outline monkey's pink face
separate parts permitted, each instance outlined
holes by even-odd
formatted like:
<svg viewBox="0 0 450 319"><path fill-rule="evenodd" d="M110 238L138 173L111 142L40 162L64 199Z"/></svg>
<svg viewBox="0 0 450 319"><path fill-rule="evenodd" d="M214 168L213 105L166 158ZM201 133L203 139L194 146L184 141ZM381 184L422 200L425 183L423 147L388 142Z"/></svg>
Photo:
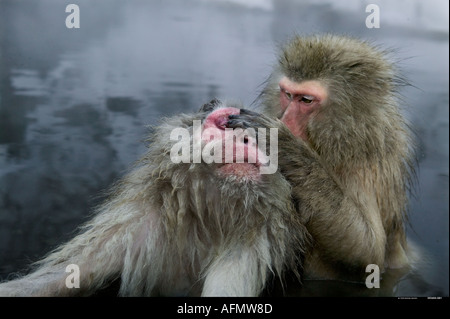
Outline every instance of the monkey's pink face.
<svg viewBox="0 0 450 319"><path fill-rule="evenodd" d="M307 141L306 129L309 119L320 107L326 100L328 96L326 88L318 81L306 81L299 83L292 81L288 77L284 77L279 81L280 93L280 105L282 113L281 119L295 136Z"/></svg>
<svg viewBox="0 0 450 319"><path fill-rule="evenodd" d="M203 124L203 129L202 138L203 142L210 144L219 143L222 150L222 162L219 166L218 173L228 176L232 175L238 178L243 178L253 180L259 180L261 176L259 169L261 165L259 160L261 153L257 147L256 138L246 134L244 130L228 128L227 122L229 121L228 115L236 115L240 114L239 108L227 107L217 109L207 116Z"/></svg>

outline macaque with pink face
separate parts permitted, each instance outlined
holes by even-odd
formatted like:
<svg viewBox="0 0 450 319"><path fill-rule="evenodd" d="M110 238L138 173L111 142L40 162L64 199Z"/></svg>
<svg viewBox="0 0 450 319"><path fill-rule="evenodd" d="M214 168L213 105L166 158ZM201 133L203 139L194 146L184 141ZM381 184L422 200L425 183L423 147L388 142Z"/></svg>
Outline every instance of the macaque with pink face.
<svg viewBox="0 0 450 319"><path fill-rule="evenodd" d="M279 103L282 114L281 120L290 130L295 136L304 140L308 140L306 132L309 119L322 104L326 103L327 96L328 96L326 88L319 81L307 81L300 83L296 83L285 76L279 81L280 93L280 101Z"/></svg>
<svg viewBox="0 0 450 319"><path fill-rule="evenodd" d="M263 115L243 110L240 114L230 116L229 126L235 128L279 127L279 164L281 172L292 185L292 195L303 222L312 236L312 245L307 254L304 267L306 278L361 280L367 276L365 270L368 264L376 264L382 270L392 268L409 268L413 260L414 252L406 239L405 224L407 213L407 192L411 186L411 178L414 174L414 146L408 124L400 111L397 101L397 89L405 83L396 73L385 52L363 41L342 36L326 35L306 37L296 36L281 49L278 62L260 97L263 107Z"/></svg>
<svg viewBox="0 0 450 319"><path fill-rule="evenodd" d="M170 156L176 142L170 136L174 130L187 130L193 140L193 124L195 120L202 120L202 132L209 130L208 134L203 134L202 147L211 142L210 134L220 137L217 141L223 143L229 115L239 115L239 108L228 106L217 100L213 100L194 114L183 114L166 119L151 132L149 150L135 168L111 188L108 200L98 208L93 219L81 228L77 236L58 248L36 264L32 272L23 277L0 284L0 296L88 296L120 278L120 296L257 296L261 294L269 279L275 276L282 279L285 270L297 268L309 237L292 203L289 182L278 172L271 174L260 174L262 164L257 156L250 161L249 150L257 144L252 137L237 138L231 149L242 147L245 151L243 162L182 163L172 161ZM66 272L66 266L75 265L79 268L79 289L67 284L68 277L74 275ZM192 140L189 149L197 141Z"/></svg>

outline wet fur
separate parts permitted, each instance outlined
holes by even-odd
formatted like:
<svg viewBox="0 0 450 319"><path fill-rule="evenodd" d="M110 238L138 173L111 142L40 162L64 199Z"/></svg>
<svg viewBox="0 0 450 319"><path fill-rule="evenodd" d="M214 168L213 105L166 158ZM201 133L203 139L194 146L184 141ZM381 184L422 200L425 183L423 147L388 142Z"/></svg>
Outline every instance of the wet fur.
<svg viewBox="0 0 450 319"><path fill-rule="evenodd" d="M175 164L168 159L173 142L169 138L171 130L178 127L192 129L192 120L203 119L214 108L220 106L216 100L212 105L205 105L198 114L180 115L166 119L154 129L149 139L150 145L147 153L133 170L111 189L109 197L96 211L94 218L80 229L79 235L57 249L35 265L35 269L28 275L0 285L0 296L84 296L89 295L119 278L121 283L119 295L127 296L258 296L272 276L282 277L285 269L298 266L307 236L305 228L300 224L291 200L291 187L281 174L263 175L260 182L236 178L232 176L218 178L215 164ZM66 288L65 281L67 275L64 268L69 264L77 264L80 269L80 288Z"/></svg>
<svg viewBox="0 0 450 319"><path fill-rule="evenodd" d="M414 144L408 124L401 114L398 104L398 89L406 84L388 58L389 53L361 40L340 36L324 35L305 37L296 36L280 50L279 60L260 97L266 115L280 117L279 80L284 76L298 83L307 80L317 80L328 89L329 99L309 122L306 131L308 142L295 138L280 121L275 121L263 115L249 115L241 118L249 127L279 127L280 169L293 187L293 194L304 223L313 237L314 244L305 265L305 274L315 278L362 280L365 276L365 267L369 264L377 264L380 269L410 267L413 253L406 240L405 229L408 206L407 196L414 177Z"/></svg>

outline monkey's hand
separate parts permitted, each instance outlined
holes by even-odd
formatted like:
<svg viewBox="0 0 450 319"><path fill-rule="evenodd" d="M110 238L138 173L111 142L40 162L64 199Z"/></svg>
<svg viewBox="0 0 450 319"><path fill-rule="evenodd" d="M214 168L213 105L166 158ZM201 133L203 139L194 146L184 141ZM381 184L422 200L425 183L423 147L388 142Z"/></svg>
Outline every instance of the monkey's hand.
<svg viewBox="0 0 450 319"><path fill-rule="evenodd" d="M279 120L275 118L271 118L261 113L257 113L246 109L240 109L240 114L234 115L230 115L228 124L230 128L240 128L244 129L251 128L257 129L258 128L275 128L279 129L283 123Z"/></svg>
<svg viewBox="0 0 450 319"><path fill-rule="evenodd" d="M359 280L364 274L365 267L369 264L383 265L386 236L377 209L376 203L371 196L356 197L348 192L334 172L322 160L318 153L306 142L294 136L280 120L270 118L262 114L241 110L240 115L230 115L228 124L229 128L278 128L278 146L279 150L278 163L280 171L292 186L292 196L300 213L301 220L306 225L315 242L314 255L313 269L326 256L327 260L322 266L326 269L333 269L335 264L344 262L346 275ZM320 278L322 270L317 270ZM314 269L308 271L315 273Z"/></svg>
<svg viewBox="0 0 450 319"><path fill-rule="evenodd" d="M308 143L294 136L286 125L280 120L275 118L271 118L263 114L259 114L251 111L241 109L239 115L230 115L227 125L230 128L239 128L243 129L252 128L258 133L258 128L278 128L278 154L278 163L279 169L283 176L289 181L293 188L292 196L296 202L306 202L315 197L317 193L322 194L332 194L338 192L338 183L333 173L328 170L321 162L319 155L310 147ZM305 223L311 216L312 210L303 210L302 217Z"/></svg>
<svg viewBox="0 0 450 319"><path fill-rule="evenodd" d="M278 159L281 172L289 179L289 176L293 168L299 168L304 171L311 165L311 161L317 161L318 158L313 150L303 141L294 136L286 125L280 120L276 118L272 118L265 115L244 109L240 109L240 114L236 115L230 115L227 127L232 128L237 128L246 129L251 128L255 130L257 138L260 133L258 128L276 128L278 131L278 148L283 156ZM265 131L267 135L269 132Z"/></svg>
<svg viewBox="0 0 450 319"><path fill-rule="evenodd" d="M275 128L279 131L279 135L282 139L281 143L291 143L297 139L284 124L279 119L273 118L268 117L263 114L254 112L246 109L240 109L240 114L234 115L230 115L227 127L232 128L239 128L246 129L250 128L254 129L258 134L258 128L267 128L265 129Z"/></svg>

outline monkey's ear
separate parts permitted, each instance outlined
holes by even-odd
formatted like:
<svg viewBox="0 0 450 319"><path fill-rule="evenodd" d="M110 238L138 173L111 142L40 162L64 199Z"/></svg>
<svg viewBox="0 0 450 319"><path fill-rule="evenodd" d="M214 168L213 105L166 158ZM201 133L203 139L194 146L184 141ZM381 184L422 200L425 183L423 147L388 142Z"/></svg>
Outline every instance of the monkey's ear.
<svg viewBox="0 0 450 319"><path fill-rule="evenodd" d="M201 106L198 112L210 112L212 111L218 106L222 103L219 99L215 98L214 99L207 103Z"/></svg>

